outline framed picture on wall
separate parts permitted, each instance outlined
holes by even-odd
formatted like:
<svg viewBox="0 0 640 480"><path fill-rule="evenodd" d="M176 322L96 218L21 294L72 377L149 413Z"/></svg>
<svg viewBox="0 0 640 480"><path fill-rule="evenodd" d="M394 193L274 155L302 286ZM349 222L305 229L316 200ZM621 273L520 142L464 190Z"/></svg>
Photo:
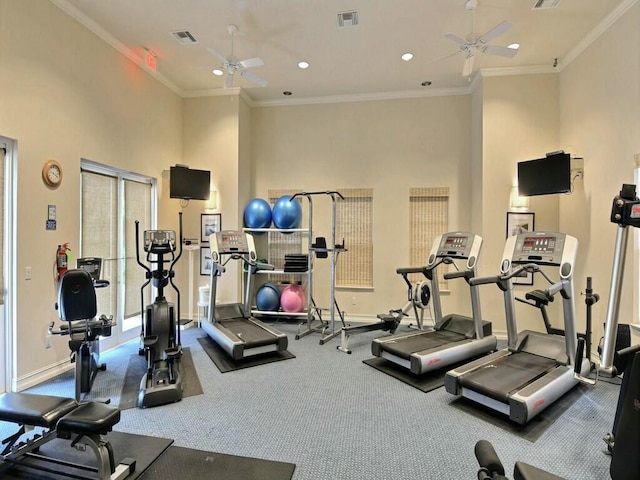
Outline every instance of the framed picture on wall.
<svg viewBox="0 0 640 480"><path fill-rule="evenodd" d="M201 243L209 243L209 236L213 233L219 232L221 229L221 214L201 214Z"/></svg>
<svg viewBox="0 0 640 480"><path fill-rule="evenodd" d="M507 212L506 227L506 236L507 238L511 236L534 231L535 227L535 212ZM533 285L533 273L527 273L526 277L513 277L513 284L520 285Z"/></svg>
<svg viewBox="0 0 640 480"><path fill-rule="evenodd" d="M200 246L200 275L207 276L211 274L212 266L212 260L210 247L206 246Z"/></svg>

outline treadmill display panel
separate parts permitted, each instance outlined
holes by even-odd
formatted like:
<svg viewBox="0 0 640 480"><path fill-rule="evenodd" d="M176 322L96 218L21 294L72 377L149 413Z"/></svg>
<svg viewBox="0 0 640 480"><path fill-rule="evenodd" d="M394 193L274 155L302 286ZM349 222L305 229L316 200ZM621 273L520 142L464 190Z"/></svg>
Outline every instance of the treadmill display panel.
<svg viewBox="0 0 640 480"><path fill-rule="evenodd" d="M248 253L249 248L248 247L245 235L241 232L230 231L216 232L216 238L218 246L218 251L220 254L231 253Z"/></svg>
<svg viewBox="0 0 640 480"><path fill-rule="evenodd" d="M468 258L469 254L468 250L470 246L469 243L469 237L464 235L455 234L453 235L448 235L442 238L437 255L439 257L445 257Z"/></svg>
<svg viewBox="0 0 640 480"><path fill-rule="evenodd" d="M545 237L527 237L524 239L522 251L523 254L552 254L555 250L555 237L551 236Z"/></svg>

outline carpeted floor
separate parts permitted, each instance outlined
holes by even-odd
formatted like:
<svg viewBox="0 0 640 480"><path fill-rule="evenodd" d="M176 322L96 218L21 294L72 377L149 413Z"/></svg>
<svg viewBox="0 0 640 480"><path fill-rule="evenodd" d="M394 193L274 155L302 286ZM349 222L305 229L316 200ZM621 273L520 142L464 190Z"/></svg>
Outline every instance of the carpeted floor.
<svg viewBox="0 0 640 480"><path fill-rule="evenodd" d="M370 332L353 337L350 344L354 354L347 355L336 350L339 337L319 346L320 334L313 334L294 341L297 325L280 322L275 326L289 335L289 351L297 358L224 373L218 370L197 341L204 333L195 327L183 331L183 347L189 347L204 394L185 398L177 403L145 410L134 408L123 411L115 430L176 440L173 446L296 464L293 480L357 480L378 478L387 480L475 479L477 468L473 452L474 444L481 439L491 440L510 473L517 459L545 468L568 479L608 479L608 457L604 456L602 436L611 430L619 386L601 381L595 388L582 388L536 438L525 438L505 428L484 412L470 408L458 408L456 399L441 387L426 393L364 364L364 360L371 358L370 343L381 332ZM117 405L129 357L137 351L138 343L132 343L102 355L109 368L98 375L91 395L111 398ZM63 395L73 395L73 378L71 374L30 390ZM0 433L6 433L6 425L0 424Z"/></svg>

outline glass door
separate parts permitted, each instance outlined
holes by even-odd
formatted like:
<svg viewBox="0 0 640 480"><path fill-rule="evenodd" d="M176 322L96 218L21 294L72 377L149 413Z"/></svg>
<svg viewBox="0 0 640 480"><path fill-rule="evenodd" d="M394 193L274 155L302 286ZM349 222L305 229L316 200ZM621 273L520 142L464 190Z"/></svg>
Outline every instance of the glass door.
<svg viewBox="0 0 640 480"><path fill-rule="evenodd" d="M83 160L81 173L82 183L81 253L83 257L102 257L102 278L109 281L109 287L96 289L99 314L113 315L117 322L117 326L112 332L111 337L103 337L100 342L103 350L119 345L138 336L141 329L141 305L149 303L148 288L145 294L146 298L142 299L140 288L145 281L145 271L136 263L135 220L139 221L141 232L155 224L155 197L156 187L154 179L114 169Z"/></svg>

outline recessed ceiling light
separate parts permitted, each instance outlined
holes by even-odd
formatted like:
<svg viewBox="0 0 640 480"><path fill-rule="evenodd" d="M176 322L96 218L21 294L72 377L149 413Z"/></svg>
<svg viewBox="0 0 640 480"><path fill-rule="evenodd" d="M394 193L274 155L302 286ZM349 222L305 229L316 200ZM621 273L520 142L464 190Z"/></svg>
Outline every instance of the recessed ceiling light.
<svg viewBox="0 0 640 480"><path fill-rule="evenodd" d="M291 96L292 94L292 92L290 91L285 91L284 90L283 95L287 96Z"/></svg>
<svg viewBox="0 0 640 480"><path fill-rule="evenodd" d="M519 49L520 45L519 43L513 43L509 45L508 44L507 48L517 50Z"/></svg>
<svg viewBox="0 0 640 480"><path fill-rule="evenodd" d="M212 70L212 73L217 76L222 76L224 73L221 69L217 68Z"/></svg>
<svg viewBox="0 0 640 480"><path fill-rule="evenodd" d="M405 53L401 56L402 60L407 61L411 61L409 60L413 59L413 54L409 52Z"/></svg>
<svg viewBox="0 0 640 480"><path fill-rule="evenodd" d="M305 61L301 61L298 63L298 67L301 69L305 69L309 67L310 66L308 62Z"/></svg>

